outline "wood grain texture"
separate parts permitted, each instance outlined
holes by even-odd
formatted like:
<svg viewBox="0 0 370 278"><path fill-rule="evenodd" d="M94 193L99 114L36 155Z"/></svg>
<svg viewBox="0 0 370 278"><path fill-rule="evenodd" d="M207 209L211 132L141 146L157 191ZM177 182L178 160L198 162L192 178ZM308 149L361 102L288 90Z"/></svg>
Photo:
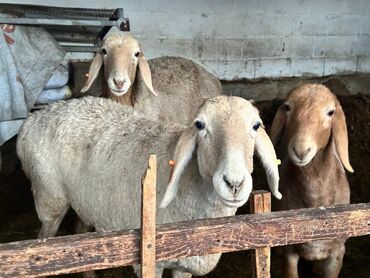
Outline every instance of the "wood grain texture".
<svg viewBox="0 0 370 278"><path fill-rule="evenodd" d="M251 262L252 264L252 277L259 278L270 278L270 269L271 247L262 247L252 250ZM251 213L262 213L271 212L271 194L266 191L255 191L251 193L250 200L250 207Z"/></svg>
<svg viewBox="0 0 370 278"><path fill-rule="evenodd" d="M141 278L155 278L155 266L156 254L155 250L156 224L156 171L157 173L156 156L154 155L150 155L148 163L148 167L145 175L142 181L142 205L141 228Z"/></svg>
<svg viewBox="0 0 370 278"><path fill-rule="evenodd" d="M167 224L157 226L156 247L156 260L163 260L215 253L237 251L270 246L277 246L301 243L323 239L344 238L370 234L370 203L337 206L324 209L314 208L249 215L239 215L230 217L191 221ZM4 244L0 244L0 277L34 277L38 275L52 275L115 267L140 263L140 230L125 230L124 231L91 233L38 240L30 240Z"/></svg>

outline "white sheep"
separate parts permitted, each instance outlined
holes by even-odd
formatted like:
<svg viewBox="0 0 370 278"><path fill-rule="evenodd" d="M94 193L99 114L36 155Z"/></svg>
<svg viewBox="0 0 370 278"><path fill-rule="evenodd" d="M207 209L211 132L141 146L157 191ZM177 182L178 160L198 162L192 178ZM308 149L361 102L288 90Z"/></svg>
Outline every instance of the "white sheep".
<svg viewBox="0 0 370 278"><path fill-rule="evenodd" d="M318 84L307 84L296 87L288 94L283 104L279 107L272 124L270 135L274 143L282 136L283 150L284 155L280 171L281 179L280 183L281 191L284 197L278 204L280 210L284 210L345 204L350 204L350 190L344 168L353 173L348 156L348 143L346 122L342 108L336 97L325 86ZM345 239L335 239L331 240L325 240L283 247L284 277L298 277L298 262L300 257L314 262L313 271L324 277L338 277L340 271L345 250Z"/></svg>
<svg viewBox="0 0 370 278"><path fill-rule="evenodd" d="M198 110L199 106L204 99L220 95L222 91L220 82L216 77L194 62L180 57L162 57L147 61L137 40L130 35L121 32L111 34L104 40L100 51L96 55L90 66L87 82L80 92L86 92L91 86L98 75L100 69L104 63L104 73L106 81L105 88L103 95L125 105L132 106L152 119L169 122L175 122L183 124L190 124Z"/></svg>
<svg viewBox="0 0 370 278"><path fill-rule="evenodd" d="M195 62L179 57L162 57L147 61L137 40L125 32L115 32L105 37L100 50L96 54L90 66L88 77L84 86L80 91L84 93L89 89L98 75L100 69L104 64L104 75L106 80L103 90L103 96L125 105L132 106L136 110L141 112L151 119L161 121L187 125L191 123L204 99L217 96L222 93L221 84L217 78ZM76 224L76 232L81 233L89 231L88 227L79 220Z"/></svg>
<svg viewBox="0 0 370 278"><path fill-rule="evenodd" d="M144 117L129 107L123 106L107 99L88 97L52 104L43 110L35 112L28 117L18 134L17 151L25 172L31 181L37 213L43 225L38 237L47 237L54 236L65 213L70 206L74 209L84 222L93 225L98 231L107 230L140 228L141 192L140 181L146 169L149 154L157 154L157 196L162 199L157 215L157 224L181 221L235 215L236 209L246 202L252 189L253 154L255 150L266 170L270 187L276 197L281 198L278 188L279 179L275 152L271 142L264 129L257 109L248 101L238 97L219 96L208 100L201 106L192 124L188 127L175 124L163 124ZM157 277L161 277L164 268L172 268L175 277L186 277L206 274L214 268L219 260L219 254L157 262ZM176 161L171 179L168 185L170 170L167 162L172 159Z"/></svg>

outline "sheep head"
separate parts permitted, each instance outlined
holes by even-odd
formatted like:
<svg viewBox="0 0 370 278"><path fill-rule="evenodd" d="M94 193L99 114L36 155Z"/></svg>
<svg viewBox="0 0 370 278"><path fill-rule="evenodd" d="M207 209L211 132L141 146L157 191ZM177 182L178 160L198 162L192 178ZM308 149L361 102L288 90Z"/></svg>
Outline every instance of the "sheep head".
<svg viewBox="0 0 370 278"><path fill-rule="evenodd" d="M331 138L334 140L335 146L342 165L350 172L354 172L349 162L347 128L343 111L335 95L331 93L329 89L323 85L317 84L305 84L297 87L288 94L285 101L279 108L275 116L271 129L271 138L274 143L283 134L287 147L289 158L296 166L304 166L309 164L315 156L318 151L324 149Z"/></svg>
<svg viewBox="0 0 370 278"><path fill-rule="evenodd" d="M96 78L102 65L104 64L104 74L111 94L119 97L127 93L135 81L137 70L139 68L145 84L152 94L156 95L153 89L149 65L143 53L140 48L139 43L132 36L121 33L115 33L108 36L103 42L100 52L96 53L96 55L90 66L88 78L85 85L81 90L81 92L85 92L89 89Z"/></svg>
<svg viewBox="0 0 370 278"><path fill-rule="evenodd" d="M179 180L187 164L191 159L194 151L196 155L200 174L203 179L212 182L216 194L224 205L231 207L238 207L244 204L248 199L252 188L253 154L255 149L260 157L268 175L268 181L273 194L280 199L281 195L277 188L279 179L276 155L272 144L264 129L257 109L247 100L237 97L218 96L207 100L201 107L192 125L184 130L178 141L175 149L174 158L176 162L171 179L164 197L161 203L161 207L166 207L176 196Z"/></svg>

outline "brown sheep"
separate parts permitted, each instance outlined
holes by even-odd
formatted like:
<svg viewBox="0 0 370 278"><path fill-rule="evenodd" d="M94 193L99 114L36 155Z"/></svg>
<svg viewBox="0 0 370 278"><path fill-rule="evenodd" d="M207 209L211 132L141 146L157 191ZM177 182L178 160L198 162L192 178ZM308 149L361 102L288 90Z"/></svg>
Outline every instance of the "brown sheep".
<svg viewBox="0 0 370 278"><path fill-rule="evenodd" d="M297 87L288 94L283 104L279 107L272 124L270 136L274 143L281 137L283 157L280 171L281 181L281 192L284 197L278 204L278 210L285 210L346 204L350 204L350 189L344 168L349 172L353 172L348 155L348 143L346 122L344 113L335 95L325 86L318 84L305 84ZM313 265L313 271L323 277L338 277L340 271L345 250L345 239L335 239L310 242L282 248L284 265L284 277L298 277L298 262L300 257L310 261L315 261Z"/></svg>

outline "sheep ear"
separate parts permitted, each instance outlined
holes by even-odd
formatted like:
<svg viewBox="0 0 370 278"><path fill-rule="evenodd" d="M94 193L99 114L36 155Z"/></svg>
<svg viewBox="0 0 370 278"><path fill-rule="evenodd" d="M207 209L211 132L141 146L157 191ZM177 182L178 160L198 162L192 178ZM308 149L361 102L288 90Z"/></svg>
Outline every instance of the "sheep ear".
<svg viewBox="0 0 370 278"><path fill-rule="evenodd" d="M152 83L151 73L149 65L143 53L142 52L139 56L139 60L138 62L140 71L143 78L145 84L150 91L153 95L157 96L157 93L154 91Z"/></svg>
<svg viewBox="0 0 370 278"><path fill-rule="evenodd" d="M172 174L167 189L163 198L160 205L160 208L164 208L168 206L170 202L174 199L177 193L178 187L178 183L180 179L183 172L191 158L196 144L196 131L194 127L190 127L185 129L179 139L176 146L174 154L174 159L175 163Z"/></svg>
<svg viewBox="0 0 370 278"><path fill-rule="evenodd" d="M97 77L100 69L103 63L103 57L101 53L99 52L97 52L90 66L89 70L88 77L84 86L80 91L82 93L86 92L91 86L94 81Z"/></svg>
<svg viewBox="0 0 370 278"><path fill-rule="evenodd" d="M284 129L286 118L286 113L283 108L284 107L280 106L277 111L273 120L273 122L270 131L270 136L271 140L274 144L278 141L282 134L283 129Z"/></svg>
<svg viewBox="0 0 370 278"><path fill-rule="evenodd" d="M343 165L346 170L352 173L354 171L349 161L348 146L348 138L346 122L344 113L341 106L337 100L336 106L336 110L333 118L332 129L332 133L337 151L340 159Z"/></svg>
<svg viewBox="0 0 370 278"><path fill-rule="evenodd" d="M282 199L282 194L278 191L279 181L278 163L275 151L272 143L270 139L264 129L261 126L257 131L255 142L255 149L265 169L269 186L272 193L277 199Z"/></svg>

